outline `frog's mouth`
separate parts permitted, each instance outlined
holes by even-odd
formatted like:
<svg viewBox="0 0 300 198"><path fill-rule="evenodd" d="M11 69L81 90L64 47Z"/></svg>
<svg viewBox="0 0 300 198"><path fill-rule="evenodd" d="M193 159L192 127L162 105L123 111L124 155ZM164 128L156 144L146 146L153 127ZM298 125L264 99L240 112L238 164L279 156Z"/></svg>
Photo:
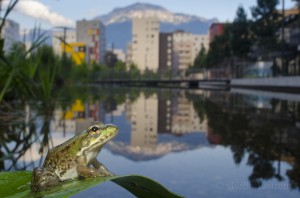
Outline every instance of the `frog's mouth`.
<svg viewBox="0 0 300 198"><path fill-rule="evenodd" d="M100 148L107 142L113 138L118 134L118 127L114 125L110 124L106 124L108 125L105 125L105 129L101 132L101 134L90 148L91 150L95 149Z"/></svg>

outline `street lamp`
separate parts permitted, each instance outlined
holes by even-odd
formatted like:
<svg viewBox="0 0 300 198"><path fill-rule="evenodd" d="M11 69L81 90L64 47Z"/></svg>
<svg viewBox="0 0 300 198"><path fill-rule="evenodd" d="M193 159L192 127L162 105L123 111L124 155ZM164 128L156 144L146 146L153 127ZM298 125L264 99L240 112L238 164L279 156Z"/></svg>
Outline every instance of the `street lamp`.
<svg viewBox="0 0 300 198"><path fill-rule="evenodd" d="M285 69L284 52L284 45L285 29L284 31L285 23L285 9L284 11L285 0L282 0L282 20L281 35L282 36L281 39L281 60L282 70L286 72L283 73L287 74L288 72L286 71L288 71L286 67Z"/></svg>

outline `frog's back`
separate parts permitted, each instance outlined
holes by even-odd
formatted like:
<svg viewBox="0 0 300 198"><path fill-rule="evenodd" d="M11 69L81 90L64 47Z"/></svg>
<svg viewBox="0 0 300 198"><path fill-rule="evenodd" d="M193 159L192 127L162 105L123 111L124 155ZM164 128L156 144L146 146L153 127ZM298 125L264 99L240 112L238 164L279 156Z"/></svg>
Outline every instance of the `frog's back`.
<svg viewBox="0 0 300 198"><path fill-rule="evenodd" d="M77 156L76 154L77 152L75 148L78 146L75 144L79 144L77 136L75 136L66 142L53 148L49 150L42 168L48 168L53 170L59 177L62 180L68 179L68 177L76 175L75 173L76 171L76 166L77 166L75 161Z"/></svg>

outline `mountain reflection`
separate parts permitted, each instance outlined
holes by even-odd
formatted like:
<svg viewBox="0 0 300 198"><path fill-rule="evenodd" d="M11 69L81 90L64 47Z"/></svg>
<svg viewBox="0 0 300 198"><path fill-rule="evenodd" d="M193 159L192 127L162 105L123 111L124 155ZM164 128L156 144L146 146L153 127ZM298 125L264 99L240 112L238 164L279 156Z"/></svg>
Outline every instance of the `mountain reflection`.
<svg viewBox="0 0 300 198"><path fill-rule="evenodd" d="M130 90L129 92L122 90L103 89L98 95L77 97L81 94L75 94L69 97L71 102L57 102L50 105L40 104L13 104L1 106L0 143L0 170L14 170L33 169L33 167L40 166L48 149L65 141L76 134L84 130L94 121L99 121L116 124L120 129L118 136L112 141L108 142L105 148L115 155L121 155L133 161L147 161L160 158L169 154L204 148L227 147L231 149L234 162L240 165L244 159L252 169L247 178L253 188L261 187L264 181L272 179L280 181L288 179L292 188L300 188L300 158L299 154L300 146L300 106L298 102L270 98L257 95L245 95L219 91L186 91L170 89L151 90ZM282 163L287 163L291 166L286 172L282 172ZM2 112L14 112L8 114Z"/></svg>

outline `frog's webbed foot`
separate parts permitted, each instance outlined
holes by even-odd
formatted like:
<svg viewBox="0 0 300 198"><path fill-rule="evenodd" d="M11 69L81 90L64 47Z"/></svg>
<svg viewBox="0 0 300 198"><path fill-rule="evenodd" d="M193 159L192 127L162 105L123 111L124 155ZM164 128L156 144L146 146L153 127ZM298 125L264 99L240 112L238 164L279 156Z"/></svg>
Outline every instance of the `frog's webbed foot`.
<svg viewBox="0 0 300 198"><path fill-rule="evenodd" d="M94 158L91 162L92 166L101 172L105 174L105 176L114 176L114 174L109 171L106 167L95 158L95 160Z"/></svg>

